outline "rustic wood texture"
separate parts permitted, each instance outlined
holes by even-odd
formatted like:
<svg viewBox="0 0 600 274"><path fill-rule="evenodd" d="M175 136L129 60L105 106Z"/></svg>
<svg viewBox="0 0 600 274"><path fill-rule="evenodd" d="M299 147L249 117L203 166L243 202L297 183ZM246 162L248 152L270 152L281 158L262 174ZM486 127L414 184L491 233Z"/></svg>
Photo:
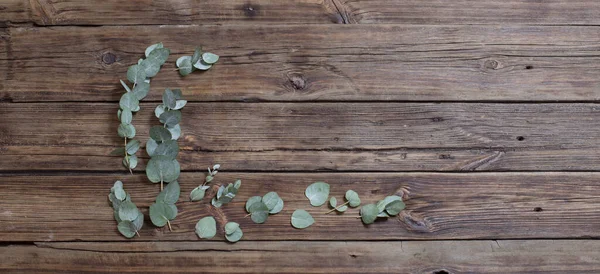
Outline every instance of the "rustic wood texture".
<svg viewBox="0 0 600 274"><path fill-rule="evenodd" d="M93 273L97 272L136 273L325 273L495 273L598 273L600 269L600 243L596 241L564 240L520 241L458 241L352 242L258 242L248 241L232 244L207 242L97 243L93 242L73 243L37 243L33 245L14 245L0 247L0 255L3 259L0 269L4 273Z"/></svg>
<svg viewBox="0 0 600 274"><path fill-rule="evenodd" d="M498 171L502 170L525 171L598 170L599 153L595 148L599 146L600 122L597 118L599 107L595 104L570 104L378 103L339 103L189 103L183 112L180 160L184 170L204 170L213 163L222 163L225 170L282 171L329 170L348 171ZM54 170L75 171L113 171L122 169L120 156L109 156L110 152L121 145L121 139L115 134L118 124L115 103L81 103L32 104L12 103L0 107L0 170L9 171ZM142 110L134 118L139 138L145 145L150 126L159 124L153 113L155 103L142 103ZM145 157L143 149L138 156ZM144 159L139 167L144 168Z"/></svg>
<svg viewBox="0 0 600 274"><path fill-rule="evenodd" d="M125 78L127 67L138 61L147 45L160 41L172 49L172 55L160 74L153 79L151 101L160 98L159 90L169 87L179 87L186 91L189 101L244 101L253 100L298 101L371 101L375 100L430 101L592 101L600 99L597 80L600 75L598 51L600 42L600 29L594 27L500 26L360 25L350 27L337 25L317 25L310 27L299 25L271 26L234 25L230 26L133 26L88 28L70 27L46 28L9 28L7 38L0 41L0 55L7 56L6 66L0 67L3 85L0 90L0 98L6 101L117 101L123 91L118 80ZM207 44L206 50L218 52L222 57L221 62L210 71L181 78L173 68L177 57L191 53L198 44Z"/></svg>
<svg viewBox="0 0 600 274"><path fill-rule="evenodd" d="M135 241L198 240L193 228L199 219L210 214L215 215L221 228L226 221L237 221L243 228L245 240L338 240L481 239L576 238L600 237L598 230L600 223L600 192L597 186L599 173L422 173L286 173L282 174L262 173L219 173L214 184L229 183L239 178L244 182L234 201L218 210L208 205L209 197L202 202L187 202L187 194L203 181L204 173L183 173L180 179L183 194L178 205L181 214L172 222L173 230L154 228L149 221L146 208L154 201L160 186L148 182L145 175L107 174L38 176L18 175L2 175L0 189L3 194L2 209L0 213L0 241L122 241L122 236L117 232L112 210L106 197L113 182L121 178L133 200L146 215L146 224ZM388 195L399 194L405 197L407 208L399 217L379 221L365 227L358 218L358 209L351 209L341 215L324 215L328 207L311 207L304 193L306 187L317 179L331 183L332 195L341 199L346 190L352 189L360 193L363 204L375 202ZM276 190L285 202L283 212L270 216L265 224L254 224L246 215L244 204L249 197L263 194ZM309 229L299 230L290 226L290 215L296 209L307 209L317 221ZM214 241L223 241L223 232L219 230Z"/></svg>
<svg viewBox="0 0 600 274"><path fill-rule="evenodd" d="M446 1L424 0L361 0L357 1L339 0L222 0L195 1L189 0L165 1L130 1L114 0L92 1L56 0L3 0L0 4L0 23L34 23L41 26L64 25L192 24L329 24L333 23L346 24L405 23L414 24L499 24L600 25L600 5L594 0L565 1L561 0L530 1L522 0L497 1L493 0L460 0Z"/></svg>

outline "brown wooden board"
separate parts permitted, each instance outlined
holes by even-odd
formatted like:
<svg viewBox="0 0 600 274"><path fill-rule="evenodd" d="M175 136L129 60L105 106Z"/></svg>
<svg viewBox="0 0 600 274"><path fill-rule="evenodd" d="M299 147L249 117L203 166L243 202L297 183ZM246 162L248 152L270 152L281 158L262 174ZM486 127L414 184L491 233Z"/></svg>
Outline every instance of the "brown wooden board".
<svg viewBox="0 0 600 274"><path fill-rule="evenodd" d="M172 222L173 232L165 228L157 229L150 223L147 208L154 200L159 191L159 186L148 181L145 175L109 174L34 176L23 174L1 176L2 209L0 213L0 241L120 241L124 239L117 231L107 196L114 181L120 178L136 204L146 216L145 225L136 241L198 240L193 228L201 217L210 215L217 216L219 229L214 241L223 241L222 227L227 220L240 223L246 240L334 240L483 239L572 238L599 237L600 194L597 186L600 173L474 173L468 174L450 173L232 173L219 173L214 184L232 183L239 178L243 182L240 191L233 201L219 209L208 206L210 195L202 202L187 202L189 192L203 181L204 173L183 173L180 179L182 195L178 204L180 215ZM344 214L325 215L328 207L311 207L304 195L305 187L316 181L325 181L331 185L331 195L341 199L349 188L360 194L363 204L373 203L388 195L397 194L404 195L407 207L398 217L379 221L365 227L358 218L358 209L350 209ZM244 205L248 197L265 194L270 191L277 191L285 203L283 211L270 217L265 224L254 224L246 214ZM297 209L307 209L314 217L315 225L303 230L294 229L290 224L291 213Z"/></svg>
<svg viewBox="0 0 600 274"><path fill-rule="evenodd" d="M0 4L0 24L10 22L16 23L29 22L44 26L61 25L189 24L274 24L327 24L336 23L357 24L393 23L426 24L500 24L599 25L600 6L593 0L568 1L554 0L539 1L513 0L508 1L480 0L439 1L431 0L361 0L357 1L337 0L260 0L244 1L240 0L168 1L134 1L112 0L97 1L47 0L3 0Z"/></svg>
<svg viewBox="0 0 600 274"><path fill-rule="evenodd" d="M203 170L214 163L221 163L226 170L281 171L331 170L346 171L457 171L544 170L549 171L576 170L597 170L600 122L597 118L599 107L595 104L493 104L471 103L339 103L190 103L183 109L182 136L179 141L183 170ZM120 156L109 156L110 152L124 143L116 134L118 122L116 113L118 103L38 103L32 104L15 103L1 105L0 114L0 171L51 170L78 171L117 171L122 169ZM137 128L137 139L146 143L150 126L160 124L153 111L156 103L143 103L133 123ZM144 168L146 154L144 150L137 154L142 158L140 169Z"/></svg>
<svg viewBox="0 0 600 274"><path fill-rule="evenodd" d="M186 242L104 243L91 242L67 243L37 243L33 245L12 245L0 247L0 254L3 259L0 269L4 273L90 273L94 272L137 273L316 273L437 273L561 273L598 273L600 269L600 243L596 241L566 240L517 241L513 240L494 241L455 241L323 242L276 241L268 242L244 241L233 244L200 241Z"/></svg>
<svg viewBox="0 0 600 274"><path fill-rule="evenodd" d="M195 26L131 26L84 28L78 27L38 28L10 28L8 37L0 41L0 56L7 56L7 66L0 67L0 98L6 101L117 101L123 91L118 79L125 79L127 67L137 62L146 46L161 41L173 51L169 61L152 81L153 92L148 99L157 100L165 87L181 87L192 101L243 101L254 100L287 101L553 101L594 101L600 98L598 79L600 75L598 49L600 42L600 28L586 26L511 26L359 25L355 26L327 25L304 26L300 25L267 25ZM195 73L184 78L179 77L174 65L177 56L191 55L196 46L202 44L222 56L217 66L205 73Z"/></svg>

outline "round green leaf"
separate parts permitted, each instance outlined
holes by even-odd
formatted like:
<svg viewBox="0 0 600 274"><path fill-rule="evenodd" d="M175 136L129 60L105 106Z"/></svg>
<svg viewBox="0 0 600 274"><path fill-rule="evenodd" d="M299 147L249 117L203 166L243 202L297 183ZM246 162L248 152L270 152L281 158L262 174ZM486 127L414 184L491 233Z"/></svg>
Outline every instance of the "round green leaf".
<svg viewBox="0 0 600 274"><path fill-rule="evenodd" d="M145 82L141 82L137 83L132 92L138 100L142 100L143 99L148 95L150 88L150 84Z"/></svg>
<svg viewBox="0 0 600 274"><path fill-rule="evenodd" d="M123 160L123 164L126 168L130 169L134 169L137 165L138 163L138 159L136 155L130 155L126 157L125 156Z"/></svg>
<svg viewBox="0 0 600 274"><path fill-rule="evenodd" d="M118 180L114 183L113 187L111 187L111 193L113 193L118 189L123 189L123 185L122 181Z"/></svg>
<svg viewBox="0 0 600 274"><path fill-rule="evenodd" d="M269 211L273 210L277 204L280 199L277 193L275 192L269 192L263 196L262 201L267 207Z"/></svg>
<svg viewBox="0 0 600 274"><path fill-rule="evenodd" d="M238 227L233 233L224 235L229 242L236 242L240 240L243 236L243 234L242 230Z"/></svg>
<svg viewBox="0 0 600 274"><path fill-rule="evenodd" d="M138 217L133 221L132 221L135 227L136 231L138 231L142 228L144 220L144 216L138 209Z"/></svg>
<svg viewBox="0 0 600 274"><path fill-rule="evenodd" d="M177 67L179 68L179 72L181 76L185 76L191 73L193 66L192 68L191 56L183 56L179 58L178 58L176 62Z"/></svg>
<svg viewBox="0 0 600 274"><path fill-rule="evenodd" d="M179 150L179 146L175 140L167 140L157 145L157 146L153 153L152 157L161 155L166 157L170 159L175 159L178 154Z"/></svg>
<svg viewBox="0 0 600 274"><path fill-rule="evenodd" d="M216 223L215 219L211 216L210 216L200 219L197 223L195 229L196 233L200 238L207 239L213 238L216 234Z"/></svg>
<svg viewBox="0 0 600 274"><path fill-rule="evenodd" d="M276 214L280 212L283 209L284 205L284 201L280 198L279 198L277 203L274 208L269 211L270 214Z"/></svg>
<svg viewBox="0 0 600 274"><path fill-rule="evenodd" d="M129 109L130 111L136 109L139 105L139 101L137 97L132 93L124 93L121 97L119 103L120 108L124 110L125 109Z"/></svg>
<svg viewBox="0 0 600 274"><path fill-rule="evenodd" d="M329 195L330 185L324 182L316 182L307 187L305 191L305 196L309 199L312 206L320 206L322 205L326 202Z"/></svg>
<svg viewBox="0 0 600 274"><path fill-rule="evenodd" d="M178 201L180 194L180 187L179 182L176 181L169 183L159 194L156 199L156 203L174 204Z"/></svg>
<svg viewBox="0 0 600 274"><path fill-rule="evenodd" d="M172 127L167 127L172 136L172 140L176 140L180 138L182 131L181 133L181 128L179 124L176 125Z"/></svg>
<svg viewBox="0 0 600 274"><path fill-rule="evenodd" d="M314 219L313 218L307 211L298 209L294 211L291 218L291 222L292 226L299 229L303 229L308 227L312 225L314 223Z"/></svg>
<svg viewBox="0 0 600 274"><path fill-rule="evenodd" d="M155 109L155 115L158 119L159 118L161 114L165 112L167 110L165 106L162 104L158 105Z"/></svg>
<svg viewBox="0 0 600 274"><path fill-rule="evenodd" d="M232 234L239 228L239 224L235 222L228 222L225 226L225 231L226 235L228 235Z"/></svg>
<svg viewBox="0 0 600 274"><path fill-rule="evenodd" d="M149 138L146 144L146 151L149 156L153 157L155 151L158 146L157 142L154 140L155 139Z"/></svg>
<svg viewBox="0 0 600 274"><path fill-rule="evenodd" d="M335 197L331 197L329 201L330 206L333 208L335 208L337 205L337 199Z"/></svg>
<svg viewBox="0 0 600 274"><path fill-rule="evenodd" d="M164 46L161 41L161 43L154 44L149 46L149 47L146 48L145 52L145 56L148 57L153 50L159 48L163 48Z"/></svg>
<svg viewBox="0 0 600 274"><path fill-rule="evenodd" d="M215 198L217 197L213 197L213 199L211 201L211 205L213 205L213 206L218 208L222 206L223 204L219 201Z"/></svg>
<svg viewBox="0 0 600 274"><path fill-rule="evenodd" d="M130 124L120 124L118 128L118 136L121 137L131 138L135 137L136 131L134 126Z"/></svg>
<svg viewBox="0 0 600 274"><path fill-rule="evenodd" d="M121 123L126 124L130 124L132 121L132 113L130 109L126 108L124 108L121 112L119 118L120 116Z"/></svg>
<svg viewBox="0 0 600 274"><path fill-rule="evenodd" d="M173 220L177 215L178 211L176 205L170 205L163 203L155 203L150 206L149 211L150 218L153 224L158 227L162 227L166 225L168 221Z"/></svg>
<svg viewBox="0 0 600 274"><path fill-rule="evenodd" d="M180 122L182 118L181 112L178 110L168 110L160 115L159 120L168 127L172 127L180 123Z"/></svg>
<svg viewBox="0 0 600 274"><path fill-rule="evenodd" d="M258 223L262 223L266 222L267 218L268 218L269 210L266 205L262 202L256 202L249 206L249 211L251 214L251 218L253 222Z"/></svg>
<svg viewBox="0 0 600 274"><path fill-rule="evenodd" d="M201 53L202 48L200 47L196 47L195 51L192 57L191 58L191 62L192 64L197 62L199 59L200 61L200 59L202 55L202 51Z"/></svg>
<svg viewBox="0 0 600 274"><path fill-rule="evenodd" d="M385 209L389 215L394 216L398 215L405 207L404 201L396 200L392 202L388 204L387 204Z"/></svg>
<svg viewBox="0 0 600 274"><path fill-rule="evenodd" d="M171 182L175 181L179 177L180 171L180 166L178 162L174 159L169 158L165 156L157 155L152 158L148 163L146 169L146 173L149 180L154 183L162 182Z"/></svg>
<svg viewBox="0 0 600 274"><path fill-rule="evenodd" d="M257 203L262 201L262 197L260 196L253 196L248 199L245 205L246 211L249 213L251 213L250 208L254 203Z"/></svg>
<svg viewBox="0 0 600 274"><path fill-rule="evenodd" d="M207 52L202 54L202 59L205 63L209 64L213 64L217 62L219 60L219 56L215 54Z"/></svg>
<svg viewBox="0 0 600 274"><path fill-rule="evenodd" d="M129 155L133 155L134 154L139 150L140 146L140 142L137 140L132 140L126 144L126 150Z"/></svg>
<svg viewBox="0 0 600 274"><path fill-rule="evenodd" d="M121 188L117 188L116 190L115 188L114 194L115 198L116 198L121 201L125 200L125 199L127 195L125 191Z"/></svg>
<svg viewBox="0 0 600 274"><path fill-rule="evenodd" d="M173 91L169 89L165 89L165 91L163 94L162 101L163 99L163 105L169 109L174 109L176 106L176 96L173 92Z"/></svg>
<svg viewBox="0 0 600 274"><path fill-rule="evenodd" d="M388 196L386 197L382 200L378 202L377 203L378 212L381 212L385 210L388 204L392 203L392 202L397 200L402 201L402 198L398 196L394 195L392 196Z"/></svg>
<svg viewBox="0 0 600 274"><path fill-rule="evenodd" d="M348 190L345 195L346 200L349 202L350 207L356 207L360 205L361 203L361 201L358 194L354 191L352 190Z"/></svg>
<svg viewBox="0 0 600 274"><path fill-rule="evenodd" d="M383 211L384 212L380 212L377 216L378 217L386 218L391 217L387 212Z"/></svg>
<svg viewBox="0 0 600 274"><path fill-rule="evenodd" d="M118 225L118 230L121 234L127 238L131 238L135 236L136 232L137 231L133 222L129 221L120 221Z"/></svg>
<svg viewBox="0 0 600 274"><path fill-rule="evenodd" d="M181 109L187 104L187 100L176 100L176 106L172 109L177 110Z"/></svg>
<svg viewBox="0 0 600 274"><path fill-rule="evenodd" d="M376 220L377 216L379 213L377 206L374 204L367 204L360 209L360 213L362 221L365 224L371 224Z"/></svg>
<svg viewBox="0 0 600 274"><path fill-rule="evenodd" d="M199 62L194 63L193 67L197 69L205 71L211 68L212 66L211 64L207 64L205 63L201 60L197 61Z"/></svg>
<svg viewBox="0 0 600 274"><path fill-rule="evenodd" d="M348 208L348 206L344 205L345 206L340 206L340 207L336 209L336 211L341 212L345 212Z"/></svg>
<svg viewBox="0 0 600 274"><path fill-rule="evenodd" d="M140 65L133 65L128 68L127 75L128 80L132 83L136 84L145 80L147 76L145 71L143 67ZM125 93L128 94L130 93Z"/></svg>
<svg viewBox="0 0 600 274"><path fill-rule="evenodd" d="M190 200L193 201L199 201L203 199L205 195L206 189L210 188L207 186L198 186L191 191L190 196Z"/></svg>
<svg viewBox="0 0 600 274"><path fill-rule="evenodd" d="M140 65L145 68L146 73L148 77L154 77L159 71L161 66L165 63L171 51L167 48L157 48L150 53L147 57Z"/></svg>
<svg viewBox="0 0 600 274"><path fill-rule="evenodd" d="M237 190L238 189L241 187L241 179L240 181L239 179L235 181L234 186ZM215 171L219 169L220 165L216 165L213 167L213 171L214 169Z"/></svg>
<svg viewBox="0 0 600 274"><path fill-rule="evenodd" d="M162 142L168 140L172 140L172 136L169 130L163 127L159 126L153 126L150 130L150 137L156 141L157 142Z"/></svg>
<svg viewBox="0 0 600 274"><path fill-rule="evenodd" d="M130 201L123 201L119 207L118 212L119 210L119 218L122 220L126 220L131 221L135 220L138 216L139 215L139 211L135 205Z"/></svg>

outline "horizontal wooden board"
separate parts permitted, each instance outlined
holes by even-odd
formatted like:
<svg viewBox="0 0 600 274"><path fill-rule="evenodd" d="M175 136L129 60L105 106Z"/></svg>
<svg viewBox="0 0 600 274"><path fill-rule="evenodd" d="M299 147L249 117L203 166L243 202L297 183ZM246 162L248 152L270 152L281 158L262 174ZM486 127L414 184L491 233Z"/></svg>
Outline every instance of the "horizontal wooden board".
<svg viewBox="0 0 600 274"><path fill-rule="evenodd" d="M12 245L0 247L0 254L3 259L0 269L5 273L81 273L96 272L141 273L355 273L547 273L596 273L600 271L600 241L562 240L502 241L430 241L356 242L266 242L244 241L233 244L210 242L106 243L89 242L75 243L37 243L33 245Z"/></svg>
<svg viewBox="0 0 600 274"><path fill-rule="evenodd" d="M352 24L397 23L442 24L535 24L596 25L600 24L598 17L600 6L593 0L564 1L558 0L535 1L519 0L502 1L484 0L435 1L431 0L360 0L356 1L338 0L259 0L247 1L243 0L173 1L136 1L110 0L101 1L45 0L26 1L20 0L4 0L0 5L0 22L32 22L39 25L49 26L56 25L112 25L135 24L262 24L283 23L287 24L344 23Z"/></svg>
<svg viewBox="0 0 600 274"><path fill-rule="evenodd" d="M192 101L243 101L254 100L287 101L371 101L375 100L430 101L578 101L599 100L600 92L598 88L600 29L587 26L570 27L510 26L360 25L351 27L338 25L292 26L270 25L260 26L234 25L230 26L134 26L83 28L71 27L45 28L10 28L7 38L0 41L0 55L7 56L7 65L0 68L2 86L0 97L7 101L118 101L122 88L117 80L126 78L127 67L137 62L147 45L161 41L172 50L172 55L160 74L152 82L153 91L149 99L160 99L160 91L167 87L181 87ZM222 56L219 64L206 73L195 73L182 79L174 68L175 58L192 52L198 44L204 44L206 50L216 52Z"/></svg>
<svg viewBox="0 0 600 274"><path fill-rule="evenodd" d="M222 241L222 227L226 221L240 222L246 240L383 240L432 239L500 239L555 238L581 238L600 237L600 195L597 185L600 173L398 173L282 173L222 173L216 175L215 184L230 183L239 178L244 183L234 201L217 210L207 204L209 199L194 203L186 201L189 192L203 181L204 173L183 173L180 179L183 194L178 204L180 215L172 222L173 230L154 228L149 221L146 209L154 200L159 191L158 185L149 183L144 175L107 174L39 176L21 175L1 175L0 191L3 195L0 214L0 241L118 241L123 239L117 232L112 210L106 197L113 182L120 178L134 201L146 216L146 224L135 241L198 240L193 227L202 216L214 215L219 221L219 231L213 240ZM381 220L365 227L358 218L358 209L350 209L342 215L324 215L328 207L311 207L304 195L305 188L314 181L325 181L331 184L331 195L341 199L346 190L352 189L359 193L363 204L372 203L388 195L397 194L404 195L407 207L397 219ZM276 190L285 202L283 211L270 217L265 224L254 224L246 215L244 204L249 197L263 194ZM290 227L290 216L295 209L306 209L314 216L315 224L308 229L300 230Z"/></svg>
<svg viewBox="0 0 600 274"><path fill-rule="evenodd" d="M213 163L221 163L226 170L279 171L335 170L342 171L468 171L480 170L497 171L503 170L526 171L598 170L600 122L597 118L599 107L595 104L532 104L426 103L189 103L184 109L182 126L184 134L179 141L182 152L180 157L184 170L204 170ZM0 112L0 171L56 170L75 171L113 171L122 169L120 156L109 156L110 152L124 143L116 134L118 124L116 103L31 103L2 104ZM141 110L134 119L139 139L145 144L150 126L159 124L153 113L155 103L144 103ZM142 151L137 154L143 158L139 166L143 171L146 153Z"/></svg>

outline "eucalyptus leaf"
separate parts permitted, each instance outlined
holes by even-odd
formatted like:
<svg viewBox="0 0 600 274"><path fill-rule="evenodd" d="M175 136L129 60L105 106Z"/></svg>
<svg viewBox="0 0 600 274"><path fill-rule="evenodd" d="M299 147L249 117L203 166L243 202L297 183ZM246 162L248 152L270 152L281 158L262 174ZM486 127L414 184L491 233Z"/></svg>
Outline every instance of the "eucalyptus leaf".
<svg viewBox="0 0 600 274"><path fill-rule="evenodd" d="M269 211L273 210L277 204L280 198L276 192L269 192L263 196L262 201L267 207Z"/></svg>
<svg viewBox="0 0 600 274"><path fill-rule="evenodd" d="M190 196L190 200L193 201L199 201L203 199L205 195L206 190L210 187L207 186L198 186L191 191Z"/></svg>
<svg viewBox="0 0 600 274"><path fill-rule="evenodd" d="M159 43L158 43L151 45L150 46L146 48L145 52L145 56L148 57L153 50L159 48L163 48L164 46L162 42L161 42Z"/></svg>
<svg viewBox="0 0 600 274"><path fill-rule="evenodd" d="M177 100L182 99L182 91L179 89L172 89L173 94L175 95L175 99Z"/></svg>
<svg viewBox="0 0 600 274"><path fill-rule="evenodd" d="M193 68L191 60L191 56L183 56L179 58L178 58L176 62L177 67L179 68L179 72L181 76L185 76L190 74L192 72Z"/></svg>
<svg viewBox="0 0 600 274"><path fill-rule="evenodd" d="M191 62L192 64L198 62L200 59L202 55L202 49L199 45L198 47L196 47L195 51L192 57L191 58Z"/></svg>
<svg viewBox="0 0 600 274"><path fill-rule="evenodd" d="M243 236L243 232L242 232L241 228L238 227L234 232L230 234L226 234L225 237L229 242L236 242L240 240Z"/></svg>
<svg viewBox="0 0 600 274"><path fill-rule="evenodd" d="M132 83L136 84L145 80L147 76L145 71L142 65L133 65L128 68L127 75L128 80Z"/></svg>
<svg viewBox="0 0 600 274"><path fill-rule="evenodd" d="M205 63L201 60L199 60L199 61L193 64L193 67L197 69L205 71L211 68L212 66L211 64L207 64Z"/></svg>
<svg viewBox="0 0 600 274"><path fill-rule="evenodd" d="M139 149L140 147L140 141L136 140L131 140L131 141L127 143L126 147L125 147L128 154L131 155L135 154Z"/></svg>
<svg viewBox="0 0 600 274"><path fill-rule="evenodd" d="M155 203L150 206L149 211L150 218L153 224L158 227L162 227L166 225L168 221L173 220L177 215L177 209L174 205L170 205L163 203Z"/></svg>
<svg viewBox="0 0 600 274"><path fill-rule="evenodd" d="M142 228L144 221L144 216L138 209L138 217L133 221L132 221L135 227L136 231L138 231Z"/></svg>
<svg viewBox="0 0 600 274"><path fill-rule="evenodd" d="M122 108L120 115L120 119L121 123L125 124L129 124L132 122L132 118L133 118L131 110L128 108L124 108L123 110Z"/></svg>
<svg viewBox="0 0 600 274"><path fill-rule="evenodd" d="M394 216L398 215L405 207L405 205L403 201L399 200L396 200L392 202L388 204L387 204L385 209L389 215Z"/></svg>
<svg viewBox="0 0 600 274"><path fill-rule="evenodd" d="M260 196L253 196L248 199L245 205L246 211L249 213L251 213L250 208L254 203L257 203L262 201L262 197Z"/></svg>
<svg viewBox="0 0 600 274"><path fill-rule="evenodd" d="M187 103L187 100L176 100L176 104L174 108L172 109L176 110L179 110L183 108Z"/></svg>
<svg viewBox="0 0 600 274"><path fill-rule="evenodd" d="M267 219L269 214L269 210L267 206L262 202L258 202L250 205L248 209L251 214L251 218L253 222L258 223L264 223Z"/></svg>
<svg viewBox="0 0 600 274"><path fill-rule="evenodd" d="M160 115L159 120L168 127L172 127L180 123L182 118L181 112L178 110L168 110Z"/></svg>
<svg viewBox="0 0 600 274"><path fill-rule="evenodd" d="M201 238L205 239L209 239L214 237L216 234L216 222L214 218L215 217L210 216L202 218L198 221L195 227L196 234Z"/></svg>
<svg viewBox="0 0 600 274"><path fill-rule="evenodd" d="M360 210L360 213L362 221L365 224L371 224L376 220L377 216L380 212L375 204L366 204L368 205L364 205Z"/></svg>
<svg viewBox="0 0 600 274"><path fill-rule="evenodd" d="M221 185L218 190L216 196L217 199L220 199L222 196L225 189L225 186L223 185Z"/></svg>
<svg viewBox="0 0 600 274"><path fill-rule="evenodd" d="M165 112L167 110L165 106L162 104L161 104L157 106L155 110L155 115L158 119L159 118L161 114Z"/></svg>
<svg viewBox="0 0 600 274"><path fill-rule="evenodd" d="M241 186L241 180L237 179L239 180L236 180L234 184L234 188L239 189ZM213 167L213 170L216 170L213 172L217 172L215 171L221 166L219 165L215 165L215 167Z"/></svg>
<svg viewBox="0 0 600 274"><path fill-rule="evenodd" d="M215 54L208 52L202 54L202 60L207 64L213 64L215 63L219 60L219 56Z"/></svg>
<svg viewBox="0 0 600 274"><path fill-rule="evenodd" d="M121 188L117 188L116 190L115 188L114 194L115 198L121 201L125 200L127 193Z"/></svg>
<svg viewBox="0 0 600 274"><path fill-rule="evenodd" d="M211 205L213 205L213 206L218 208L222 206L222 203L217 200L216 197L213 197L212 201L211 199Z"/></svg>
<svg viewBox="0 0 600 274"><path fill-rule="evenodd" d="M179 150L179 146L175 140L165 140L157 146L153 153L154 154L150 157L158 156L160 155L165 156L170 159L175 159L178 154Z"/></svg>
<svg viewBox="0 0 600 274"><path fill-rule="evenodd" d="M167 48L158 48L154 50L153 50L142 63L142 65L153 66L155 66L159 68L166 62L169 56L170 52L171 51ZM155 73L152 75L147 73L147 77L153 77L157 74Z"/></svg>
<svg viewBox="0 0 600 274"><path fill-rule="evenodd" d="M280 212L283 208L284 206L284 202L280 197L277 202L277 203L274 208L269 211L270 214L276 214Z"/></svg>
<svg viewBox="0 0 600 274"><path fill-rule="evenodd" d="M208 183L210 183L214 178L213 176L209 175L208 174L205 178L205 182Z"/></svg>
<svg viewBox="0 0 600 274"><path fill-rule="evenodd" d="M402 198L398 196L394 195L392 196L388 196L386 197L382 200L378 202L377 203L376 205L378 209L378 212L381 212L385 210L388 204L389 204L397 200L402 201Z"/></svg>
<svg viewBox="0 0 600 274"><path fill-rule="evenodd" d="M346 200L349 202L350 207L356 207L360 205L361 203L361 201L358 194L354 191L352 190L348 190L345 195Z"/></svg>
<svg viewBox="0 0 600 274"><path fill-rule="evenodd" d="M227 235L232 234L239 228L239 224L235 222L228 222L225 226L225 234Z"/></svg>
<svg viewBox="0 0 600 274"><path fill-rule="evenodd" d="M167 126L167 128L171 134L172 136L172 140L176 140L180 138L182 131L181 133L181 128L179 124L176 125L172 127Z"/></svg>
<svg viewBox="0 0 600 274"><path fill-rule="evenodd" d="M337 208L336 207L336 211L341 212L345 212L348 208L348 206L344 205L342 206L341 206Z"/></svg>
<svg viewBox="0 0 600 274"><path fill-rule="evenodd" d="M329 201L330 206L333 208L335 208L337 205L337 199L335 197L331 197Z"/></svg>
<svg viewBox="0 0 600 274"><path fill-rule="evenodd" d="M131 138L135 137L136 131L134 126L130 124L123 124L123 123L119 125L118 130L118 136L121 137Z"/></svg>
<svg viewBox="0 0 600 274"><path fill-rule="evenodd" d="M133 221L134 220L138 217L139 211L135 205L130 201L123 201L119 207L118 210L120 219L123 220Z"/></svg>
<svg viewBox="0 0 600 274"><path fill-rule="evenodd" d="M140 106L139 105L130 111L134 112L138 112L140 110Z"/></svg>
<svg viewBox="0 0 600 274"><path fill-rule="evenodd" d="M176 105L176 97L174 93L169 89L165 89L165 91L163 94L162 101L163 99L163 105L169 109L174 109Z"/></svg>
<svg viewBox="0 0 600 274"><path fill-rule="evenodd" d="M165 156L158 155L149 160L146 169L146 173L149 180L154 183L165 182L171 182L175 181L179 177L180 171L180 165L175 159L171 159Z"/></svg>
<svg viewBox="0 0 600 274"><path fill-rule="evenodd" d="M134 88L132 92L138 100L142 100L143 99L148 95L150 88L150 84L145 82L139 82Z"/></svg>
<svg viewBox="0 0 600 274"><path fill-rule="evenodd" d="M291 222L292 226L299 229L303 229L308 227L312 225L314 221L313 217L305 210L300 210L300 209L294 211L291 218Z"/></svg>
<svg viewBox="0 0 600 274"><path fill-rule="evenodd" d="M118 223L118 230L121 234L127 238L131 238L135 236L137 230L133 222L131 221L126 220Z"/></svg>
<svg viewBox="0 0 600 274"><path fill-rule="evenodd" d="M169 183L159 194L156 199L156 203L174 204L178 201L180 194L180 187L179 182L176 181Z"/></svg>
<svg viewBox="0 0 600 274"><path fill-rule="evenodd" d="M119 189L123 190L123 185L122 181L118 180L114 183L113 187L111 187L111 193L114 193ZM123 198L124 199L119 199L121 200L125 199Z"/></svg>
<svg viewBox="0 0 600 274"><path fill-rule="evenodd" d="M125 156L123 160L123 164L126 168L130 169L134 169L137 165L138 163L138 159L136 155L130 155L126 157Z"/></svg>
<svg viewBox="0 0 600 274"><path fill-rule="evenodd" d="M324 204L326 202L329 195L330 185L326 183L322 182L316 182L307 187L305 191L305 196L309 199L312 206L320 206Z"/></svg>
<svg viewBox="0 0 600 274"><path fill-rule="evenodd" d="M163 127L159 126L153 126L150 130L150 137L156 141L157 143L169 140L172 140L172 136L169 130Z"/></svg>
<svg viewBox="0 0 600 274"><path fill-rule="evenodd" d="M147 140L146 147L146 151L149 156L152 157L154 156L154 153L156 149L158 146L158 144L154 139L150 138Z"/></svg>
<svg viewBox="0 0 600 274"><path fill-rule="evenodd" d="M129 86L122 80L120 80L120 82L127 92L131 92L131 90Z"/></svg>
<svg viewBox="0 0 600 274"><path fill-rule="evenodd" d="M148 59L144 59L139 65L141 69L143 69L146 76L146 77L150 78L156 76L160 70L160 66L159 64L148 61Z"/></svg>
<svg viewBox="0 0 600 274"><path fill-rule="evenodd" d="M132 110L138 107L139 105L139 101L137 97L132 93L124 93L121 97L119 103L119 105L121 109L127 109Z"/></svg>

